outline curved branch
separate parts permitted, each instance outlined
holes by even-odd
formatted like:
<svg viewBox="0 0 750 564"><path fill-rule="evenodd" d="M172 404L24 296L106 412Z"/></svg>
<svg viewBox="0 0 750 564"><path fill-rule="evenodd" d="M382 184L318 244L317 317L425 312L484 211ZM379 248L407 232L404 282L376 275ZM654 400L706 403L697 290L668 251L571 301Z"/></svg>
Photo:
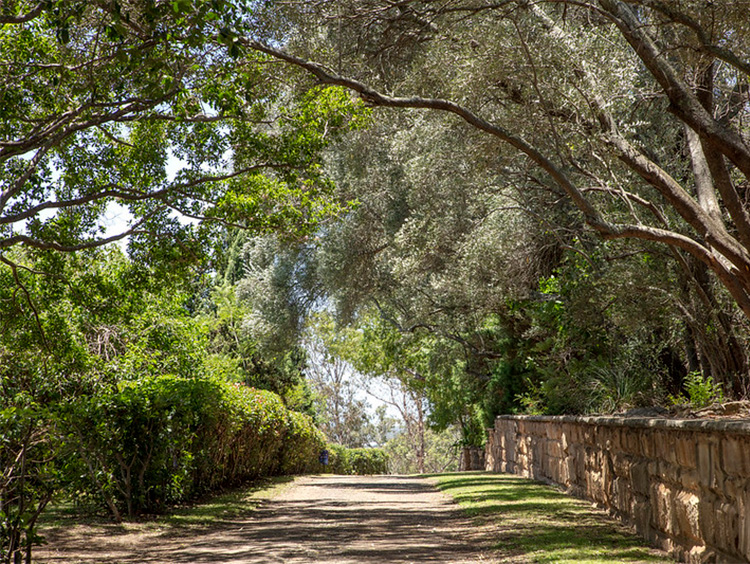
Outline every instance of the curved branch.
<svg viewBox="0 0 750 564"><path fill-rule="evenodd" d="M204 184L229 180L247 173L268 168L285 168L292 165L273 163L261 163L241 168L236 171L221 175L206 175L184 183L169 185L159 190L144 193L130 192L113 184L109 184L110 189L73 199L56 202L48 201L30 208L23 212L10 216L0 217L0 225L17 223L31 218L46 210L55 210L75 207L108 198L114 198L122 201L135 202L149 200L159 200L173 192L186 197L194 197L188 192L191 189ZM0 204L4 203L0 199Z"/></svg>
<svg viewBox="0 0 750 564"><path fill-rule="evenodd" d="M750 255L726 230L723 224L713 218L690 197L679 184L665 171L644 156L617 133L608 136L610 140L618 150L620 158L651 185L658 189L676 210L700 235L704 237L739 269L750 263Z"/></svg>
<svg viewBox="0 0 750 564"><path fill-rule="evenodd" d="M400 108L428 109L451 113L458 116L471 125L502 140L522 152L554 179L563 189L586 218L586 222L598 230L607 230L607 224L600 214L562 170L538 150L522 138L511 133L501 126L488 122L473 112L454 102L442 99L414 97L393 97L379 92L356 80L342 76L320 64L293 56L281 50L265 45L253 40L243 39L244 45L253 50L261 52L304 69L314 75L321 83L344 87L358 93L366 103L376 106Z"/></svg>
<svg viewBox="0 0 750 564"><path fill-rule="evenodd" d="M710 249L686 236L666 230L651 227L636 225L619 225L611 233L602 235L604 239L634 238L668 244L670 247L682 249L709 266L716 274L728 290L746 316L750 317L750 296L742 283L737 270L728 268L714 256Z"/></svg>
<svg viewBox="0 0 750 564"><path fill-rule="evenodd" d="M750 63L742 60L735 53L730 50L712 43L704 28L696 21L685 13L674 8L674 6L658 0L624 0L628 3L645 6L654 10L665 16L675 23L682 25L693 31L703 50L707 53L723 61L733 67L750 76Z"/></svg>
<svg viewBox="0 0 750 564"><path fill-rule="evenodd" d="M98 239L87 241L72 245L66 245L53 241L43 241L26 235L18 234L0 240L0 249L9 248L15 245L19 244L42 250L54 250L62 252L71 252L100 247L123 239L129 236L147 232L138 228L145 222L145 218L138 222L129 229L119 234L102 239Z"/></svg>
<svg viewBox="0 0 750 564"><path fill-rule="evenodd" d="M37 4L33 9L26 13L19 16L0 15L0 24L19 24L28 22L38 17L42 12L46 2L42 1Z"/></svg>
<svg viewBox="0 0 750 564"><path fill-rule="evenodd" d="M340 75L320 64L300 58L253 40L243 39L244 46L303 69L315 76L321 83L344 87L358 93L365 102L375 106L402 108L430 109L454 114L476 128L492 135L516 148L551 176L583 214L587 223L606 239L631 238L658 242L686 251L708 265L723 282L746 315L750 318L750 297L746 288L750 286L746 279L750 273L750 254L728 234L722 224L718 224L662 169L645 157L617 133L610 116L600 112L601 128L609 133L610 142L618 148L621 158L653 186L660 189L678 211L709 243L734 264L736 268L731 268L708 247L683 234L647 226L612 224L605 220L568 176L549 159L529 143L500 126L489 122L456 103L448 100L417 97L393 97L377 91L363 83ZM671 96L681 95L684 86L686 100L684 110L692 116L703 117L708 114L666 62L660 59L653 42L647 36L641 40L646 42L646 52L641 59L653 64L655 71L664 74L659 80L669 87ZM599 0L603 6L621 10L628 8L617 0ZM743 145L733 156L741 163L746 149ZM618 24L623 26L626 32L640 36L642 29L633 31L626 24ZM707 116L725 136L727 132ZM747 153L747 167L750 172L750 152ZM703 137L707 137L706 131L700 130ZM660 69L663 62L667 70ZM693 102L698 105L697 109L692 107Z"/></svg>
<svg viewBox="0 0 750 564"><path fill-rule="evenodd" d="M750 149L736 132L724 127L705 109L687 84L682 80L631 9L622 0L600 0L600 4L609 14L615 24L654 78L661 86L671 103L670 111L694 130L709 144L721 152L740 169L745 176L750 177Z"/></svg>

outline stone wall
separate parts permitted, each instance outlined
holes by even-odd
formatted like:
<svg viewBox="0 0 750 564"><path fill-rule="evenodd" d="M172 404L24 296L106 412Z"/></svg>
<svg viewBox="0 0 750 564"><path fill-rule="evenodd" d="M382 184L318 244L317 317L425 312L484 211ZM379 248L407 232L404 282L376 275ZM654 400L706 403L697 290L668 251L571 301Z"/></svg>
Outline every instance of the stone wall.
<svg viewBox="0 0 750 564"><path fill-rule="evenodd" d="M678 560L688 562L750 562L750 421L682 420L618 417L567 417L499 416L490 435L486 451L486 470L511 473L538 480L558 484L574 495L591 500L634 527L647 540L668 551Z"/></svg>
<svg viewBox="0 0 750 564"><path fill-rule="evenodd" d="M485 460L485 450L480 447L470 446L462 448L459 464L459 471L479 471L484 470L486 465Z"/></svg>

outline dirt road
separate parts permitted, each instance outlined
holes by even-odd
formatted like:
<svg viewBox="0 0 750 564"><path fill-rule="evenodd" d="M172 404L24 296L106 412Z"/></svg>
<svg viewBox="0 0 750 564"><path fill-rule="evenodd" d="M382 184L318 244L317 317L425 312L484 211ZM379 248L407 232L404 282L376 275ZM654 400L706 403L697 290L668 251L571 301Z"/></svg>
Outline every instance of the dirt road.
<svg viewBox="0 0 750 564"><path fill-rule="evenodd" d="M170 564L185 563L208 564L247 564L324 562L333 564L462 563L493 562L482 551L481 541L471 523L445 495L434 490L427 481L412 477L382 476L367 477L326 475L300 478L290 487L247 516L207 527L182 530L163 530L109 533L102 531L58 531L50 536L50 546L36 552L35 561L47 564L78 563L95 564Z"/></svg>

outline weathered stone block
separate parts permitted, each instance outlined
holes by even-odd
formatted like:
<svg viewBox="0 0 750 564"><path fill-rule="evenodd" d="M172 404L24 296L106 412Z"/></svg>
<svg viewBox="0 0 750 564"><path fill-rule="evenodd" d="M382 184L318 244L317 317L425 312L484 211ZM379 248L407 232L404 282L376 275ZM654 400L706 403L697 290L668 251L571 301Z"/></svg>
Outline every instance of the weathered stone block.
<svg viewBox="0 0 750 564"><path fill-rule="evenodd" d="M661 480L672 485L679 486L681 479L681 471L678 465L669 463L661 460L658 464L658 474Z"/></svg>
<svg viewBox="0 0 750 564"><path fill-rule="evenodd" d="M655 451L660 459L668 462L671 464L677 464L676 442L672 433L660 431L654 434L654 445Z"/></svg>
<svg viewBox="0 0 750 564"><path fill-rule="evenodd" d="M565 485L569 487L573 484L578 483L580 475L577 464L577 457L573 456L568 456L565 460L566 472L567 476L567 480Z"/></svg>
<svg viewBox="0 0 750 564"><path fill-rule="evenodd" d="M612 485L615 478L614 468L611 457L608 453L603 453L602 460L602 477L604 493L604 497L607 504L611 504L612 494Z"/></svg>
<svg viewBox="0 0 750 564"><path fill-rule="evenodd" d="M630 480L634 492L643 495L648 495L651 487L651 480L648 468L648 463L644 462L639 462L631 465L630 472Z"/></svg>
<svg viewBox="0 0 750 564"><path fill-rule="evenodd" d="M517 445L516 447L516 451L518 456L526 456L529 449L528 441L524 440L520 440Z"/></svg>
<svg viewBox="0 0 750 564"><path fill-rule="evenodd" d="M712 489L716 492L721 492L724 486L726 475L722 465L722 460L719 455L719 450L718 443L708 438L703 438L698 442L697 449L697 464L701 485Z"/></svg>
<svg viewBox="0 0 750 564"><path fill-rule="evenodd" d="M641 454L643 450L642 439L642 433L637 431L630 433L625 433L621 440L622 445L625 451L633 455L637 456Z"/></svg>
<svg viewBox="0 0 750 564"><path fill-rule="evenodd" d="M674 492L670 487L663 483L660 483L652 485L650 498L652 510L652 519L655 526L659 531L671 537L675 535L676 531L676 522L674 508Z"/></svg>
<svg viewBox="0 0 750 564"><path fill-rule="evenodd" d="M652 511L651 504L645 501L635 502L633 509L633 521L637 532L650 540L653 538Z"/></svg>
<svg viewBox="0 0 750 564"><path fill-rule="evenodd" d="M711 546L716 546L717 540L716 507L713 499L708 495L703 494L699 499L698 507L701 536L706 545Z"/></svg>
<svg viewBox="0 0 750 564"><path fill-rule="evenodd" d="M716 555L704 545L693 546L683 557L683 560L691 564L701 564L716 561Z"/></svg>
<svg viewBox="0 0 750 564"><path fill-rule="evenodd" d="M563 448L559 440L552 440L548 441L546 450L548 455L558 459L563 457Z"/></svg>
<svg viewBox="0 0 750 564"><path fill-rule="evenodd" d="M699 509L699 500L698 496L691 492L687 492L683 491L678 493L674 498L674 505L676 522L679 536L688 539L692 542L701 542L700 514Z"/></svg>
<svg viewBox="0 0 750 564"><path fill-rule="evenodd" d="M680 474L680 478L679 482L682 489L695 492L699 491L699 475L697 469L681 469Z"/></svg>
<svg viewBox="0 0 750 564"><path fill-rule="evenodd" d="M630 451L634 454L641 454L648 458L654 458L656 455L654 435L651 430L642 430L637 433L638 439L638 444L639 448L638 451Z"/></svg>
<svg viewBox="0 0 750 564"><path fill-rule="evenodd" d="M630 520L632 517L633 505L634 501L629 481L627 479L617 477L612 482L611 499L611 503L620 515L626 515Z"/></svg>
<svg viewBox="0 0 750 564"><path fill-rule="evenodd" d="M728 437L721 441L721 445L723 469L727 474L739 476L746 476L750 475L750 438L746 437Z"/></svg>
<svg viewBox="0 0 750 564"><path fill-rule="evenodd" d="M612 458L614 474L618 477L625 478L629 478L630 474L631 463L632 459L627 455L625 455L618 451L612 453Z"/></svg>
<svg viewBox="0 0 750 564"><path fill-rule="evenodd" d="M574 424L570 432L570 438L571 442L576 443L574 444L580 445L584 444L583 426L579 424Z"/></svg>
<svg viewBox="0 0 750 564"><path fill-rule="evenodd" d="M739 515L738 526L739 532L738 547L738 551L746 560L750 561L750 489L745 489L739 497Z"/></svg>
<svg viewBox="0 0 750 564"><path fill-rule="evenodd" d="M701 484L707 487L710 487L713 480L713 471L714 467L712 457L713 459L713 450L712 445L708 440L701 438L697 444L696 448L697 456L697 465L699 477Z"/></svg>
<svg viewBox="0 0 750 564"><path fill-rule="evenodd" d="M688 468L697 468L697 452L695 439L693 437L682 435L677 440L675 444L676 461L680 466Z"/></svg>
<svg viewBox="0 0 750 564"><path fill-rule="evenodd" d="M724 552L730 554L737 554L739 551L739 516L738 509L735 505L728 503L717 504L716 523L716 530L715 547Z"/></svg>
<svg viewBox="0 0 750 564"><path fill-rule="evenodd" d="M600 504L605 502L605 492L602 472L596 472L588 471L586 474L586 487L587 497Z"/></svg>
<svg viewBox="0 0 750 564"><path fill-rule="evenodd" d="M582 431L582 439L584 444L589 445L593 445L595 441L595 432L593 427L587 425Z"/></svg>

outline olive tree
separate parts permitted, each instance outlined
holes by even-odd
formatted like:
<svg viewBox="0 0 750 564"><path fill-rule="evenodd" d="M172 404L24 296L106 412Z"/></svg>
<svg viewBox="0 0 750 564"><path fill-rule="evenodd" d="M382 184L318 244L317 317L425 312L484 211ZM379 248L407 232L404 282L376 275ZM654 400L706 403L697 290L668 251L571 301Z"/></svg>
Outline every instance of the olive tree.
<svg viewBox="0 0 750 564"><path fill-rule="evenodd" d="M590 231L609 241L628 240L665 245L681 272L684 286L694 293L719 336L718 347L729 352L721 365L734 374L745 372L747 361L734 333L737 323L746 324L750 311L750 222L745 203L750 161L747 139L749 53L743 40L750 24L742 5L725 3L600 0L579 2L462 1L445 4L425 0L401 2L323 0L309 4L287 3L287 17L305 33L289 34L283 47L246 38L241 42L252 51L261 52L308 71L318 82L348 87L371 106L428 110L456 116L471 128L501 142L495 150L506 166L497 173L525 178L519 189L541 188L570 202ZM729 303L744 315L745 320L733 316Z"/></svg>

